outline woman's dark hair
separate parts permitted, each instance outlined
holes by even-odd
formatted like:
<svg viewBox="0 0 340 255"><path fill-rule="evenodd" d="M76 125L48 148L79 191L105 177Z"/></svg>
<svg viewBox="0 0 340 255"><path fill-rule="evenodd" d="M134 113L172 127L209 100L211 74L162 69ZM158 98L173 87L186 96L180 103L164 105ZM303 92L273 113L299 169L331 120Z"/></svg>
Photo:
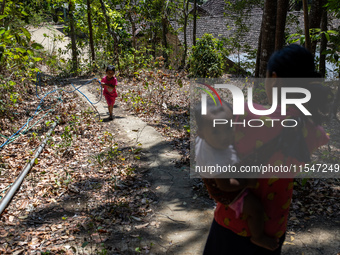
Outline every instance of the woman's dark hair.
<svg viewBox="0 0 340 255"><path fill-rule="evenodd" d="M320 74L315 70L314 57L312 53L300 45L292 44L272 54L268 62L267 68L270 78L274 71L279 78L321 78ZM332 93L330 88L323 86L320 82L320 80L309 80L313 82L299 83L299 86L309 90L311 94L311 99L308 103L307 108L312 114L311 118L316 125L321 124L325 119L325 114L327 114L329 110L329 104L332 98ZM283 86L288 86L292 84L291 86L295 86L294 83L288 82Z"/></svg>
<svg viewBox="0 0 340 255"><path fill-rule="evenodd" d="M267 70L271 76L274 71L278 77L283 78L317 78L321 77L320 74L315 71L314 57L313 54L303 47L296 44L292 44L280 50L273 53L268 62L267 66Z"/></svg>
<svg viewBox="0 0 340 255"><path fill-rule="evenodd" d="M110 71L114 71L115 73L115 66L112 65L108 65L106 69L106 72Z"/></svg>

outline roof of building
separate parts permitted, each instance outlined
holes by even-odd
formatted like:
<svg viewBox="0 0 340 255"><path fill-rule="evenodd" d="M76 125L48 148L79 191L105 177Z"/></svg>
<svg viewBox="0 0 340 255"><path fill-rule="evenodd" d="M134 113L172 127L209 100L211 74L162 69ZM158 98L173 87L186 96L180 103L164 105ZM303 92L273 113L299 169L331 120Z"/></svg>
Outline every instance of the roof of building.
<svg viewBox="0 0 340 255"><path fill-rule="evenodd" d="M201 16L197 19L196 38L200 38L207 33L212 34L216 38L227 38L231 36L235 36L236 30L236 26L232 23L231 19L222 15L211 15L207 16ZM239 36L241 44L245 44L246 43L252 47L257 47L259 34L260 33L262 16L262 10L258 8L254 8L250 14L251 18L246 21L247 25L250 27L249 32L243 34L243 36ZM193 22L189 21L187 28L187 41L189 46L193 45L192 44L193 32ZM181 30L178 34L179 39L183 44L184 40L184 34ZM172 27L176 30L180 28L180 27L176 22L172 21L171 23ZM217 13L217 7L213 11L213 7L209 12Z"/></svg>
<svg viewBox="0 0 340 255"><path fill-rule="evenodd" d="M222 0L210 0L206 2L200 7L203 9L209 12L211 16L223 16L225 11L226 11L227 4Z"/></svg>

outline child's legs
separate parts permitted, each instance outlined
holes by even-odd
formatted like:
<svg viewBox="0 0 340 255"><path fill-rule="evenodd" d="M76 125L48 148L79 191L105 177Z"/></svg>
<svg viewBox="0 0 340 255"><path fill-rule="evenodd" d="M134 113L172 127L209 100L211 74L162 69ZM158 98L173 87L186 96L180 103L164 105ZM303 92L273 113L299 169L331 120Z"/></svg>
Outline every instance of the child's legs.
<svg viewBox="0 0 340 255"><path fill-rule="evenodd" d="M107 107L109 111L109 114L112 115L112 111L113 107L112 105L108 105Z"/></svg>
<svg viewBox="0 0 340 255"><path fill-rule="evenodd" d="M104 94L106 100L108 105L108 109L110 116L113 114L113 109L116 97L113 97L108 94Z"/></svg>
<svg viewBox="0 0 340 255"><path fill-rule="evenodd" d="M264 235L264 210L262 205L259 199L250 192L244 197L243 212L244 214L248 215L247 222L252 236L257 237Z"/></svg>
<svg viewBox="0 0 340 255"><path fill-rule="evenodd" d="M111 97L110 103L109 107L108 105L110 115L114 114L113 113L113 110L115 102L116 97Z"/></svg>

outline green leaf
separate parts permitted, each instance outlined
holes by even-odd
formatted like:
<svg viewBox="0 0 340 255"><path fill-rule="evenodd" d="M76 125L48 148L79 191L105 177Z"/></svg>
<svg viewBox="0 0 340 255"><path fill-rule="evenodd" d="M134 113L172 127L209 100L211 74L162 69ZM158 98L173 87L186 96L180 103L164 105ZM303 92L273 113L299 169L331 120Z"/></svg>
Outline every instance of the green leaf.
<svg viewBox="0 0 340 255"><path fill-rule="evenodd" d="M320 54L325 55L333 53L332 52L332 50L328 49L321 52L323 53Z"/></svg>
<svg viewBox="0 0 340 255"><path fill-rule="evenodd" d="M38 158L36 158L34 162L36 163L34 164L38 164Z"/></svg>
<svg viewBox="0 0 340 255"><path fill-rule="evenodd" d="M0 35L4 33L6 31L5 28L1 27L3 28L0 28Z"/></svg>
<svg viewBox="0 0 340 255"><path fill-rule="evenodd" d="M330 39L330 35L327 33L324 34L328 42Z"/></svg>
<svg viewBox="0 0 340 255"><path fill-rule="evenodd" d="M15 48L17 52L24 53L26 52L26 50L22 48Z"/></svg>
<svg viewBox="0 0 340 255"><path fill-rule="evenodd" d="M22 30L24 34L27 38L29 41L31 39L31 35L29 31L25 28L21 27L21 31Z"/></svg>
<svg viewBox="0 0 340 255"><path fill-rule="evenodd" d="M332 34L338 34L338 32L334 30L328 30L327 33Z"/></svg>
<svg viewBox="0 0 340 255"><path fill-rule="evenodd" d="M28 15L24 10L20 12L22 13L21 14L25 15L23 16L28 16Z"/></svg>
<svg viewBox="0 0 340 255"><path fill-rule="evenodd" d="M82 244L82 248L86 247L88 244L88 242L86 241Z"/></svg>
<svg viewBox="0 0 340 255"><path fill-rule="evenodd" d="M31 47L37 50L45 48L40 44L38 43L34 43L30 46L33 46Z"/></svg>
<svg viewBox="0 0 340 255"><path fill-rule="evenodd" d="M1 20L6 17L8 16L6 15L0 15L0 20Z"/></svg>

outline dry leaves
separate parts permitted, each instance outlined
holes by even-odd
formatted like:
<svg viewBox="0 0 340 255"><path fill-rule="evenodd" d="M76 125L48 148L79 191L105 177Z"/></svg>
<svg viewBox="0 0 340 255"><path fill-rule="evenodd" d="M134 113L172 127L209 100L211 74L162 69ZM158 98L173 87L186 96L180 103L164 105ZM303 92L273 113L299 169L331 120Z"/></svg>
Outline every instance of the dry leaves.
<svg viewBox="0 0 340 255"><path fill-rule="evenodd" d="M149 189L149 183L143 179L143 171L139 172L141 165L136 156L140 157L138 148L128 148L123 141L116 139L117 135L108 133L109 128L108 123L100 123L89 107L73 94L63 93L63 104L57 104L55 112L42 121L38 122L30 131L4 147L0 159L0 196L4 195L11 183L16 179L23 167L32 157L34 150L41 142L51 123L44 123L51 120L57 116L61 116L61 122L55 129L50 141L45 147L11 203L1 217L0 226L0 254L40 254L44 252L70 254L75 254L82 251L86 254L90 254L92 249L97 249L113 233L121 231L120 226L135 225L133 217L141 219L139 224L143 223L145 217L152 214L150 204L156 199ZM28 120L24 117L17 120L16 126L9 129L14 132ZM26 103L33 107L39 100L35 98ZM46 86L41 93L46 93L54 88ZM10 123L3 120L1 128L5 128ZM52 100L46 102L46 107L56 102ZM22 111L29 106L22 105ZM70 86L64 90L73 90ZM2 136L1 143L6 140Z"/></svg>

